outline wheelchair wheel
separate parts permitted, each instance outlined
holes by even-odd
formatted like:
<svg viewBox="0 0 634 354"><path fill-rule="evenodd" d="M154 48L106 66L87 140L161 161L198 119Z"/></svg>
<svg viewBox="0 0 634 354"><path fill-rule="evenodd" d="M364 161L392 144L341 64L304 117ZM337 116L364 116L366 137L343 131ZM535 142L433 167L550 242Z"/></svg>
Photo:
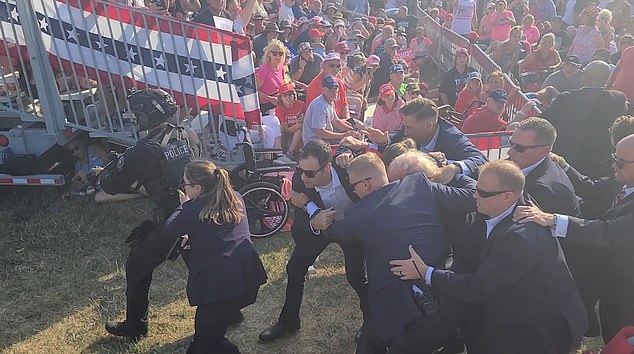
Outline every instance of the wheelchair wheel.
<svg viewBox="0 0 634 354"><path fill-rule="evenodd" d="M289 216L289 206L287 202L280 193L278 186L272 183L260 181L248 184L239 190L245 202L249 225L250 230L252 237L264 237L272 235L281 229L287 221Z"/></svg>

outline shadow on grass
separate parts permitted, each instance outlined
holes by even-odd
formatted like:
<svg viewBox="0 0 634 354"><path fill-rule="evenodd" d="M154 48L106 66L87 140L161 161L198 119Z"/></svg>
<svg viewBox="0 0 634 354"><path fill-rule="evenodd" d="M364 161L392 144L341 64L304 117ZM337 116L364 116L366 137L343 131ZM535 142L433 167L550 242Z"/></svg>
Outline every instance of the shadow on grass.
<svg viewBox="0 0 634 354"><path fill-rule="evenodd" d="M58 189L32 188L0 188L0 265L0 315L5 321L0 330L0 347L13 352L38 352L40 349L20 350L21 344L30 343L43 350L59 337L74 347L73 343L98 342L97 347L105 345L108 353L126 351L127 344L103 338L106 334L102 324L110 319L122 318L125 310L125 260L129 251L123 242L131 230L150 215L151 205L148 200L138 200L115 204L96 204L88 197L62 200L62 191ZM181 261L165 263L157 268L150 292L152 312L174 302L185 299L186 269ZM277 235L266 239L256 240L257 247L275 268L286 261L289 237ZM178 321L193 321L193 316ZM43 340L51 343L39 343Z"/></svg>

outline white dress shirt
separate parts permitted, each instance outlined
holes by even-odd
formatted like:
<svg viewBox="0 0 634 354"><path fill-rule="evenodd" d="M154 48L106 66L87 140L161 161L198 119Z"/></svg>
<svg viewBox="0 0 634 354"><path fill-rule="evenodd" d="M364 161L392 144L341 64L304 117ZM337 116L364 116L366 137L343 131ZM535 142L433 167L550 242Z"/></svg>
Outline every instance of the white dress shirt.
<svg viewBox="0 0 634 354"><path fill-rule="evenodd" d="M560 237L564 238L567 236L569 220L569 216L567 215L555 214L557 219L557 222L554 228L551 229L551 234L552 232L553 237ZM624 198L634 192L634 187L624 187L625 194Z"/></svg>

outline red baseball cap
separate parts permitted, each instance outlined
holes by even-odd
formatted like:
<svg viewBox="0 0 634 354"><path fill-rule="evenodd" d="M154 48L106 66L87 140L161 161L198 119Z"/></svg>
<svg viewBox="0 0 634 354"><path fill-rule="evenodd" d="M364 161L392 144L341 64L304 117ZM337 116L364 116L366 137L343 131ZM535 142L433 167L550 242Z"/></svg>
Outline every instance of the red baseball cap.
<svg viewBox="0 0 634 354"><path fill-rule="evenodd" d="M313 28L308 31L308 37L309 39L313 39L319 37L324 37L325 33L319 30L320 29Z"/></svg>
<svg viewBox="0 0 634 354"><path fill-rule="evenodd" d="M284 94L290 92L295 92L295 85L292 83L284 83L286 84L282 84L279 89L279 94Z"/></svg>
<svg viewBox="0 0 634 354"><path fill-rule="evenodd" d="M395 94L395 90L393 86L391 84L387 83L385 84L383 84L379 89L379 93L381 96L391 94Z"/></svg>

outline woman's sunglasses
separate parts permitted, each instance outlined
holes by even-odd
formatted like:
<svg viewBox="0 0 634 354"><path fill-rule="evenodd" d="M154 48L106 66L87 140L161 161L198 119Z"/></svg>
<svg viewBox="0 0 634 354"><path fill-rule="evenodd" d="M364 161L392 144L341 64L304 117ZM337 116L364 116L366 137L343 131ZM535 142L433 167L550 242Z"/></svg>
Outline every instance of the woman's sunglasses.
<svg viewBox="0 0 634 354"><path fill-rule="evenodd" d="M282 51L272 51L270 52L272 56L283 56L285 53Z"/></svg>

